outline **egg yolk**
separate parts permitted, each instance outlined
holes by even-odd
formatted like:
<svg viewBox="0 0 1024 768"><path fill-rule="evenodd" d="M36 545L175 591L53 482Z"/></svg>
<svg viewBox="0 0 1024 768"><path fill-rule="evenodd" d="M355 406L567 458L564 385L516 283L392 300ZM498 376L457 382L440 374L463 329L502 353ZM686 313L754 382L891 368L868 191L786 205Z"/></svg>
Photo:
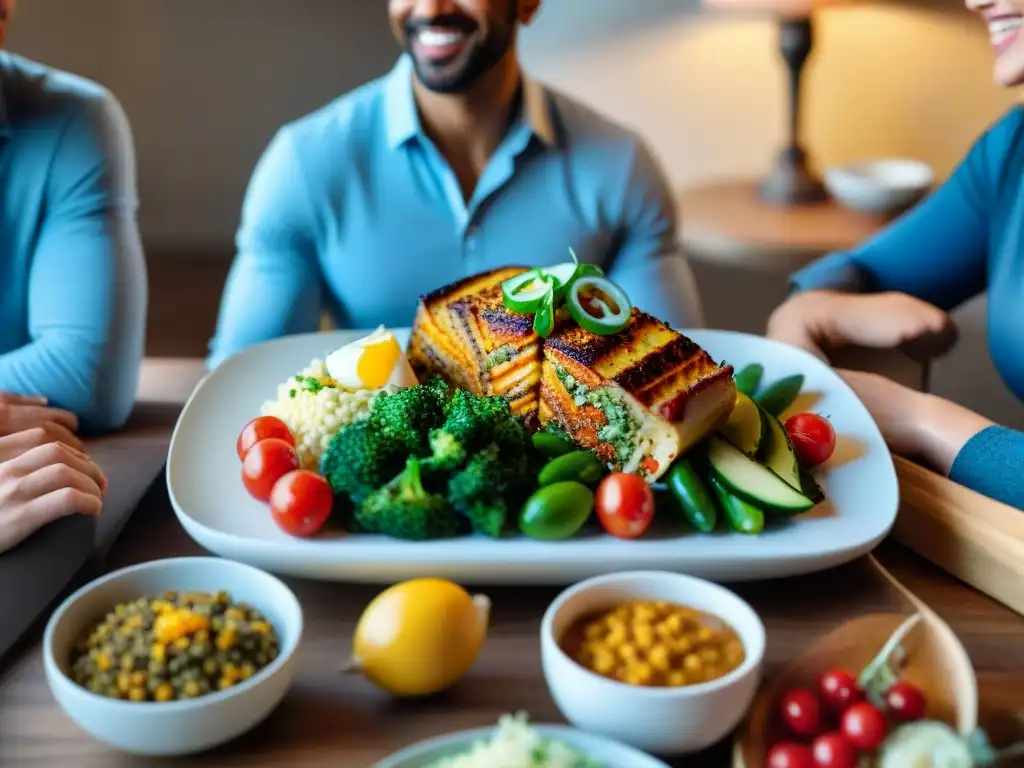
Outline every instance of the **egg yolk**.
<svg viewBox="0 0 1024 768"><path fill-rule="evenodd" d="M401 349L394 337L390 335L379 340L366 344L363 348L356 367L356 373L363 386L368 389L377 389L383 387L388 381L401 355Z"/></svg>

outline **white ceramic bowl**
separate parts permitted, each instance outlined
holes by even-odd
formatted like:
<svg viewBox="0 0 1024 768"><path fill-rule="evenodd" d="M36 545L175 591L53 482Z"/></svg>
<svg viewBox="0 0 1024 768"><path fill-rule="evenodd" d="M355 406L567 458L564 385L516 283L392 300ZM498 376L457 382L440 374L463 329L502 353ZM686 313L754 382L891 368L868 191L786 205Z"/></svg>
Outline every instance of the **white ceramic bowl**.
<svg viewBox="0 0 1024 768"><path fill-rule="evenodd" d="M76 591L52 615L45 630L43 653L44 669L49 686L62 710L85 732L119 750L145 756L169 756L196 753L227 742L256 726L278 705L293 681L298 647L303 629L302 611L296 596L280 580L251 566L219 558L199 557L168 559L141 564L107 574ZM263 613L277 632L281 651L276 659L252 678L226 690L189 700L166 702L133 702L100 696L75 683L69 675L72 649L82 632L121 602L162 593L168 590L214 592L226 590L233 601L248 603Z"/></svg>
<svg viewBox="0 0 1024 768"><path fill-rule="evenodd" d="M882 214L899 212L908 208L919 201L930 189L934 181L934 173L926 163L910 159L891 158L854 164L835 166L825 169L825 186L833 196L849 208L867 213Z"/></svg>
<svg viewBox="0 0 1024 768"><path fill-rule="evenodd" d="M686 575L656 571L615 573L586 580L562 592L547 609L541 625L542 665L552 697L563 716L580 730L596 733L655 754L676 755L701 750L723 738L736 727L750 706L760 681L766 631L756 612L733 592L713 583ZM634 600L664 600L710 613L724 620L738 633L746 652L745 661L731 673L715 681L676 688L635 686L604 678L580 666L562 651L559 642L572 623L582 615Z"/></svg>

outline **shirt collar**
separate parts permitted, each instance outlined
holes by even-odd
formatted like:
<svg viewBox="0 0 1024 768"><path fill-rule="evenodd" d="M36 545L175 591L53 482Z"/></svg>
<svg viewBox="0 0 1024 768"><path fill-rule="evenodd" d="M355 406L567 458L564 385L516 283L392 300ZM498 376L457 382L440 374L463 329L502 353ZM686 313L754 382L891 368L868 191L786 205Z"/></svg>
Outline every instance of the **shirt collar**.
<svg viewBox="0 0 1024 768"><path fill-rule="evenodd" d="M385 127L389 148L394 149L423 134L413 91L413 67L410 57L404 53L385 79L384 92ZM557 138L549 95L543 86L537 81L523 73L522 80L522 115L534 136L548 146L555 146Z"/></svg>

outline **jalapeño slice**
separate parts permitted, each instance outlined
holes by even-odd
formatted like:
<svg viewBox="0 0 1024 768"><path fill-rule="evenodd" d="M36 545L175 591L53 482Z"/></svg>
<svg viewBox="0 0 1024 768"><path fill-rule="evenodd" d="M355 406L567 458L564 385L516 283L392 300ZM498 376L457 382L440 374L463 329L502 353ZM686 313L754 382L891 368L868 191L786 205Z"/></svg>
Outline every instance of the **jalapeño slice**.
<svg viewBox="0 0 1024 768"><path fill-rule="evenodd" d="M609 335L621 331L629 322L632 310L628 297L622 289L606 277L595 274L575 279L569 289L566 298L567 309L575 321L584 329L597 335Z"/></svg>
<svg viewBox="0 0 1024 768"><path fill-rule="evenodd" d="M540 270L534 269L508 279L502 282L503 303L509 309L515 312L530 314L536 312L551 289L550 279L545 279Z"/></svg>

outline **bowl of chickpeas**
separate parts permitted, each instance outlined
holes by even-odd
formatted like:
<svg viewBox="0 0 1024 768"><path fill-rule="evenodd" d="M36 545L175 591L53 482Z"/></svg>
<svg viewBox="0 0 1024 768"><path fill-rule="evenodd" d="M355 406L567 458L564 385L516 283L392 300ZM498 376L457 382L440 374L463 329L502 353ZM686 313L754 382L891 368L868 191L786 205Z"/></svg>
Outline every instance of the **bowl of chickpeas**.
<svg viewBox="0 0 1024 768"><path fill-rule="evenodd" d="M214 557L188 557L154 561L115 571L91 582L67 598L51 617L44 634L43 659L47 682L59 705L75 724L95 738L121 751L146 756L178 756L201 752L227 742L256 726L280 703L293 682L303 620L300 604L290 589L272 575L242 563Z"/></svg>
<svg viewBox="0 0 1024 768"><path fill-rule="evenodd" d="M766 633L757 612L730 590L699 578L669 572L647 571L609 574L585 580L563 591L548 608L540 625L543 672L553 699L564 717L581 730L600 734L655 754L676 755L699 751L722 739L737 726L751 704L760 681Z"/></svg>

